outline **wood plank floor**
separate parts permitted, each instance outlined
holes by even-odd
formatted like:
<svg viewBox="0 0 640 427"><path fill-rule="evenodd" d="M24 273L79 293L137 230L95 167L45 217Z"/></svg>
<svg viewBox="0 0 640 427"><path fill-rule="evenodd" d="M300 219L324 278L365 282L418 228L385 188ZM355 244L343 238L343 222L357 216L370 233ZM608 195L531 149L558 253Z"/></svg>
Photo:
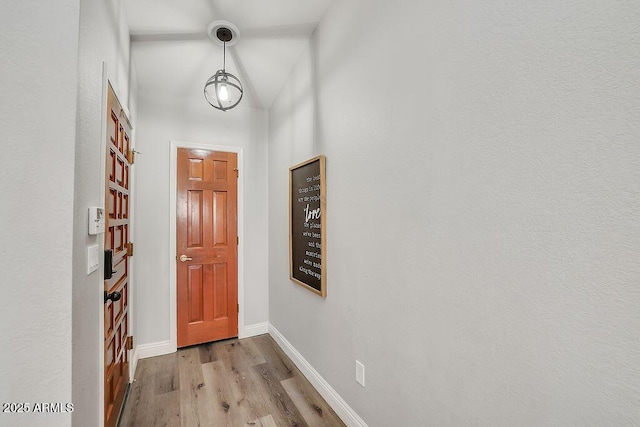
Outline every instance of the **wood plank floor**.
<svg viewBox="0 0 640 427"><path fill-rule="evenodd" d="M181 426L185 427L226 426L279 427L284 426L345 426L339 418L268 334L242 340L234 339L185 348L173 354L139 360L136 372L120 423L120 427L145 426Z"/></svg>

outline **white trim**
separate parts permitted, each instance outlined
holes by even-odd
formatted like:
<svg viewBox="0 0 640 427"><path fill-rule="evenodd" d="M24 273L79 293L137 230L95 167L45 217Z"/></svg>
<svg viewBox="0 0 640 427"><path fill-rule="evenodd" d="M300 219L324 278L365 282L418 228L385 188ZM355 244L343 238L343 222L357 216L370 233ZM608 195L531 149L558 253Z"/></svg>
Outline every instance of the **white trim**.
<svg viewBox="0 0 640 427"><path fill-rule="evenodd" d="M171 342L168 340L164 341L140 345L135 348L133 359L137 360L142 359L174 353L176 351Z"/></svg>
<svg viewBox="0 0 640 427"><path fill-rule="evenodd" d="M263 323L258 323L250 325L246 325L243 329L242 333L239 333L239 337L240 339L252 337L269 333L269 322L261 322Z"/></svg>
<svg viewBox="0 0 640 427"><path fill-rule="evenodd" d="M369 427L359 416L335 390L331 386L292 345L270 322L269 324L269 333L282 349L325 400L348 427Z"/></svg>
<svg viewBox="0 0 640 427"><path fill-rule="evenodd" d="M136 270L134 261L129 259L128 274L129 285L128 300L128 334L133 337L135 343L135 336L137 332L134 320L137 313L136 283ZM129 166L129 230L128 234L129 238L129 242L135 245L135 214L136 208L135 200L136 182L135 178L136 174L135 162ZM135 356L135 351L129 351L128 357L130 361L129 366L129 383L133 382L138 359ZM130 149L135 151L136 141L136 131L131 122L132 132L130 136ZM129 116L130 121L134 120Z"/></svg>
<svg viewBox="0 0 640 427"><path fill-rule="evenodd" d="M157 342L136 346L132 359L132 364L137 364L138 360L153 357L174 353L176 350L175 345L169 340ZM252 324L245 327L242 335L239 335L239 338L248 338L259 335L267 334L269 325L267 321L262 323Z"/></svg>
<svg viewBox="0 0 640 427"><path fill-rule="evenodd" d="M137 368L137 364L140 358L139 351L139 347L141 346L135 346L130 360L130 366L135 365ZM135 371L134 369L134 374L130 376L130 384L131 382L132 384L135 379Z"/></svg>
<svg viewBox="0 0 640 427"><path fill-rule="evenodd" d="M170 342L174 353L177 349L177 305L176 282L176 206L177 176L177 148L189 148L237 153L238 157L238 167L241 172L238 179L237 197L238 219L238 234L239 238L238 253L238 303L240 307L238 315L238 336L245 336L244 315L245 311L244 298L244 264L243 237L244 233L243 186L243 149L239 147L226 146L202 143L198 143L170 140L170 186L169 190L170 194L169 207L170 214L169 241L169 302Z"/></svg>
<svg viewBox="0 0 640 427"><path fill-rule="evenodd" d="M106 116L108 97L108 88L110 79L107 63L103 61L102 68L102 78L103 76L101 111L100 155L99 182L100 206L104 208L105 198L106 172L106 145L107 125ZM97 427L104 427L104 378L105 374L104 353L104 303L98 309L101 314L98 318L99 327L98 340L98 346L99 350L98 355L98 414ZM104 286L104 257L101 257L98 270L98 282L96 289L101 294L103 294ZM104 254L104 234L97 238L99 249L99 254ZM98 297L98 301L102 302L104 297Z"/></svg>
<svg viewBox="0 0 640 427"><path fill-rule="evenodd" d="M169 340L157 342L136 346L132 359L132 364L137 364L138 360L172 353L176 351L174 344ZM245 326L243 333L239 338L247 338L268 333L269 326L268 322L264 322Z"/></svg>

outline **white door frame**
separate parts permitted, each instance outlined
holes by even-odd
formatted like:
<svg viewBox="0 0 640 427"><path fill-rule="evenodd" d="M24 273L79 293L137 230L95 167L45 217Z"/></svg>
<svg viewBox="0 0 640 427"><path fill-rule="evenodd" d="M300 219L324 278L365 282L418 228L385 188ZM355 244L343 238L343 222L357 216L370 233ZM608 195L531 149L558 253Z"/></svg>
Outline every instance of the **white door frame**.
<svg viewBox="0 0 640 427"><path fill-rule="evenodd" d="M177 282L176 221L177 217L176 210L177 175L177 148L201 149L211 151L231 152L238 154L238 167L240 171L237 184L238 232L239 241L238 250L238 302L240 306L238 316L238 333L240 337L244 336L244 264L243 241L244 230L243 199L243 149L238 147L170 140L170 198L169 207L170 211L169 244L169 274L170 278L169 307L170 335L170 344L172 353L177 350Z"/></svg>

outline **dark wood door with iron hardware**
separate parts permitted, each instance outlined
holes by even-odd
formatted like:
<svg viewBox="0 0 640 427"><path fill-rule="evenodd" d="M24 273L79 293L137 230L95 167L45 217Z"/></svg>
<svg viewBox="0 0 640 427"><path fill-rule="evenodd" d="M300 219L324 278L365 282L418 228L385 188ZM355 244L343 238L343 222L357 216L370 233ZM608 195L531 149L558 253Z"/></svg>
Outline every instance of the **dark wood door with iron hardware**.
<svg viewBox="0 0 640 427"><path fill-rule="evenodd" d="M104 383L105 427L111 427L116 425L129 381L129 351L132 342L129 338L129 294L130 290L129 273L129 233L130 179L131 125L112 89L109 84L107 101L106 170L105 206L106 218L104 241L105 252L112 251L104 258L111 261L111 265L105 265L104 296L104 341L105 375Z"/></svg>

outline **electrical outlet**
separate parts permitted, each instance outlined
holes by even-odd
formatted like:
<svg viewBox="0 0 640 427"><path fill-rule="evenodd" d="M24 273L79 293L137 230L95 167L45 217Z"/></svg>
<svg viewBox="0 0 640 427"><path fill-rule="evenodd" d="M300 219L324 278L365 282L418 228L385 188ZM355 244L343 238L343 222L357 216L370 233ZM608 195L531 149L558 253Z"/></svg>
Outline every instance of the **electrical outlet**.
<svg viewBox="0 0 640 427"><path fill-rule="evenodd" d="M365 386L365 368L363 364L357 360L356 361L356 380L360 385Z"/></svg>

